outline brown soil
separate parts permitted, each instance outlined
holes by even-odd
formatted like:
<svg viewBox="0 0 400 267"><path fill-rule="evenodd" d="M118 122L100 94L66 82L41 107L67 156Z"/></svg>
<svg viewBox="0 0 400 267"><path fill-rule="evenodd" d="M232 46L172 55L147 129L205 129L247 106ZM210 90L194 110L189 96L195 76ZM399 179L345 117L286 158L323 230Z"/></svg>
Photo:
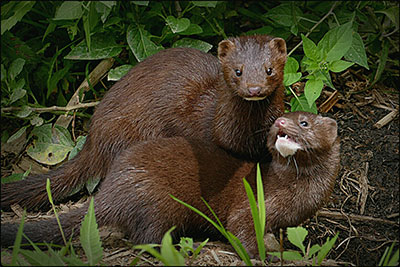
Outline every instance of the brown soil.
<svg viewBox="0 0 400 267"><path fill-rule="evenodd" d="M323 244L327 237L331 237L340 232L334 248L328 256L330 260L327 264L331 265L335 264L359 266L376 266L387 247L396 241L398 249L399 223L399 118L398 114L387 124L379 129L373 125L394 110L398 112L399 108L398 90L377 85L374 90L360 91L367 86L363 81L346 82L341 88L339 101L326 115L334 118L338 121L339 133L341 140L341 169L330 203L320 211L318 215L307 221L301 225L308 229L310 236L306 239L312 244ZM138 253L131 249L131 244L119 233L114 229L102 228L101 233L104 251L103 264L108 265L129 265ZM243 265L230 246L223 241L210 241L205 247L199 256L192 264L197 265ZM10 166L19 156L10 156L2 152L2 177L9 175ZM141 255L141 264L146 265L163 265L148 255ZM19 217L15 213L7 212L2 212L2 221L18 221ZM29 220L46 217L45 213L29 213ZM293 248L285 237L284 244L285 249ZM321 97L321 103L328 98L328 94ZM67 210L70 205L62 205ZM346 77L346 81L351 80Z"/></svg>

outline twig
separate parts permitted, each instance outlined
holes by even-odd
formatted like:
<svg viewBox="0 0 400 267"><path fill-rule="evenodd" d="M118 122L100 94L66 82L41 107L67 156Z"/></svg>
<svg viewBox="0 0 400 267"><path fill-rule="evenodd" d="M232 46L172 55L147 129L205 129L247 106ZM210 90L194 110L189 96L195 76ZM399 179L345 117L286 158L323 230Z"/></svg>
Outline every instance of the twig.
<svg viewBox="0 0 400 267"><path fill-rule="evenodd" d="M322 210L317 212L317 216L330 217L336 218L339 219L348 219L362 221L370 221L383 223L387 224L396 225L398 226L398 222L394 222L389 220L367 216L362 215L350 214L346 214L338 212L326 211L327 210Z"/></svg>
<svg viewBox="0 0 400 267"><path fill-rule="evenodd" d="M68 112L74 110L82 108L86 108L95 106L99 104L101 102L99 101L95 101L97 102L81 103L73 106L59 107L61 106L43 107L37 108L33 107L29 107L32 111L40 113L56 111L64 111ZM20 107L5 107L7 108L2 108L1 111L2 113L5 112L17 111L23 109Z"/></svg>
<svg viewBox="0 0 400 267"><path fill-rule="evenodd" d="M393 120L397 115L399 111L400 110L394 110L392 111L376 123L375 122L374 127L379 128L377 129L381 128Z"/></svg>
<svg viewBox="0 0 400 267"><path fill-rule="evenodd" d="M324 15L325 16L321 18L321 20L316 23L305 36L308 37L315 28L325 20L328 16L332 14L333 10L336 6L338 2L335 1L331 8L328 12L328 13ZM301 45L303 41L300 41L288 54L287 56L289 56Z"/></svg>
<svg viewBox="0 0 400 267"><path fill-rule="evenodd" d="M98 83L98 82L107 72L112 66L114 62L114 58L109 58L101 61L92 72L88 76L88 80L87 78L83 81L74 94L71 98L66 107L75 106L79 104L83 100L84 96L83 92L87 91L90 88L89 84L93 86ZM55 124L67 128L72 119L72 116L65 114L64 116L60 116L57 120ZM81 100L80 98L81 95Z"/></svg>

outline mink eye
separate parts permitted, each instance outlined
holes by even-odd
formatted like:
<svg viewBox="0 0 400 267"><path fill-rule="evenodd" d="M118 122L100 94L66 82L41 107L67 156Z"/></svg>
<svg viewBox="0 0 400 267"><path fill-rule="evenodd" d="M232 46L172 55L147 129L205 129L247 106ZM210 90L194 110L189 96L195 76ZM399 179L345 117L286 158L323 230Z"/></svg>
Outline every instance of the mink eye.
<svg viewBox="0 0 400 267"><path fill-rule="evenodd" d="M270 68L266 69L266 71L267 75L271 75L272 73L272 68Z"/></svg>
<svg viewBox="0 0 400 267"><path fill-rule="evenodd" d="M236 69L235 72L236 76L239 77L242 75L242 71L238 69Z"/></svg>
<svg viewBox="0 0 400 267"><path fill-rule="evenodd" d="M308 123L305 121L301 121L300 124L301 126L306 127L308 126Z"/></svg>

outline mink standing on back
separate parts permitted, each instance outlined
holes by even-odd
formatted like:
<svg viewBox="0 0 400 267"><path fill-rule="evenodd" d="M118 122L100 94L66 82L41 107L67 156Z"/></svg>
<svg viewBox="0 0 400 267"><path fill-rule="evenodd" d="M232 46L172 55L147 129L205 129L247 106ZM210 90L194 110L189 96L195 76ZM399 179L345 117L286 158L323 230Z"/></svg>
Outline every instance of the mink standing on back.
<svg viewBox="0 0 400 267"><path fill-rule="evenodd" d="M160 243L165 232L173 226L178 226L173 235L186 235L188 230L213 229L211 225L189 209L170 198L170 194L199 209L210 217L213 217L202 201L201 196L208 202L226 228L239 238L247 250L253 255L257 255L257 244L248 200L243 184L243 176L249 182L255 192L256 163L239 160L213 144L178 137L153 140L134 145L120 154L112 166L94 198L96 218L99 225L114 225L120 227L135 244L144 243ZM267 231L297 225L313 215L328 199L332 191L339 170L340 154L340 144L337 135L337 123L332 119L305 112L286 113L276 121L269 131L268 147L273 157L272 162L260 164L265 196ZM24 230L28 237L37 242L45 241L62 242L57 223L54 219L25 224ZM61 216L64 233L69 236L73 227L77 230L88 205ZM8 224L1 227L2 245L10 245L14 241L18 226Z"/></svg>
<svg viewBox="0 0 400 267"><path fill-rule="evenodd" d="M218 58L195 49L187 48L174 48L164 50L148 58L136 66L107 92L94 113L86 142L77 156L60 167L43 175L31 176L22 181L3 185L1 189L1 209L8 209L12 203L16 203L28 208L49 206L45 189L46 179L50 177L54 201L59 201L69 195L77 186L97 177L104 178L114 158L129 145L146 140L177 136L199 139L205 142L212 142L240 158L258 162L267 156L265 131L283 111L283 71L286 60L286 45L283 39L262 35L258 36L244 36L221 41L218 48Z"/></svg>

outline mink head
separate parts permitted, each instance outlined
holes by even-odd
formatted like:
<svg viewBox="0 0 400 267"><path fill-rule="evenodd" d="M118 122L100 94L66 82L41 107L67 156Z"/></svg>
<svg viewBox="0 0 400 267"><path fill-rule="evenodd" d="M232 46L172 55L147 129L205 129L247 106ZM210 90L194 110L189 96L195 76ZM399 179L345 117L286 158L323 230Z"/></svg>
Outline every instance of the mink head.
<svg viewBox="0 0 400 267"><path fill-rule="evenodd" d="M286 61L286 44L284 40L280 38L275 38L265 35L257 35L253 36L245 36L227 39L220 42L218 48L218 57L221 63L225 81L228 86L234 93L247 100L263 100L271 94L282 85L283 79L283 72Z"/></svg>
<svg viewBox="0 0 400 267"><path fill-rule="evenodd" d="M310 154L317 156L325 154L330 151L337 138L337 125L336 121L328 117L324 117L312 113L297 111L298 112L287 113L277 119L276 120L270 129L268 140L268 149L274 157L284 157L293 156L296 158L310 158Z"/></svg>

